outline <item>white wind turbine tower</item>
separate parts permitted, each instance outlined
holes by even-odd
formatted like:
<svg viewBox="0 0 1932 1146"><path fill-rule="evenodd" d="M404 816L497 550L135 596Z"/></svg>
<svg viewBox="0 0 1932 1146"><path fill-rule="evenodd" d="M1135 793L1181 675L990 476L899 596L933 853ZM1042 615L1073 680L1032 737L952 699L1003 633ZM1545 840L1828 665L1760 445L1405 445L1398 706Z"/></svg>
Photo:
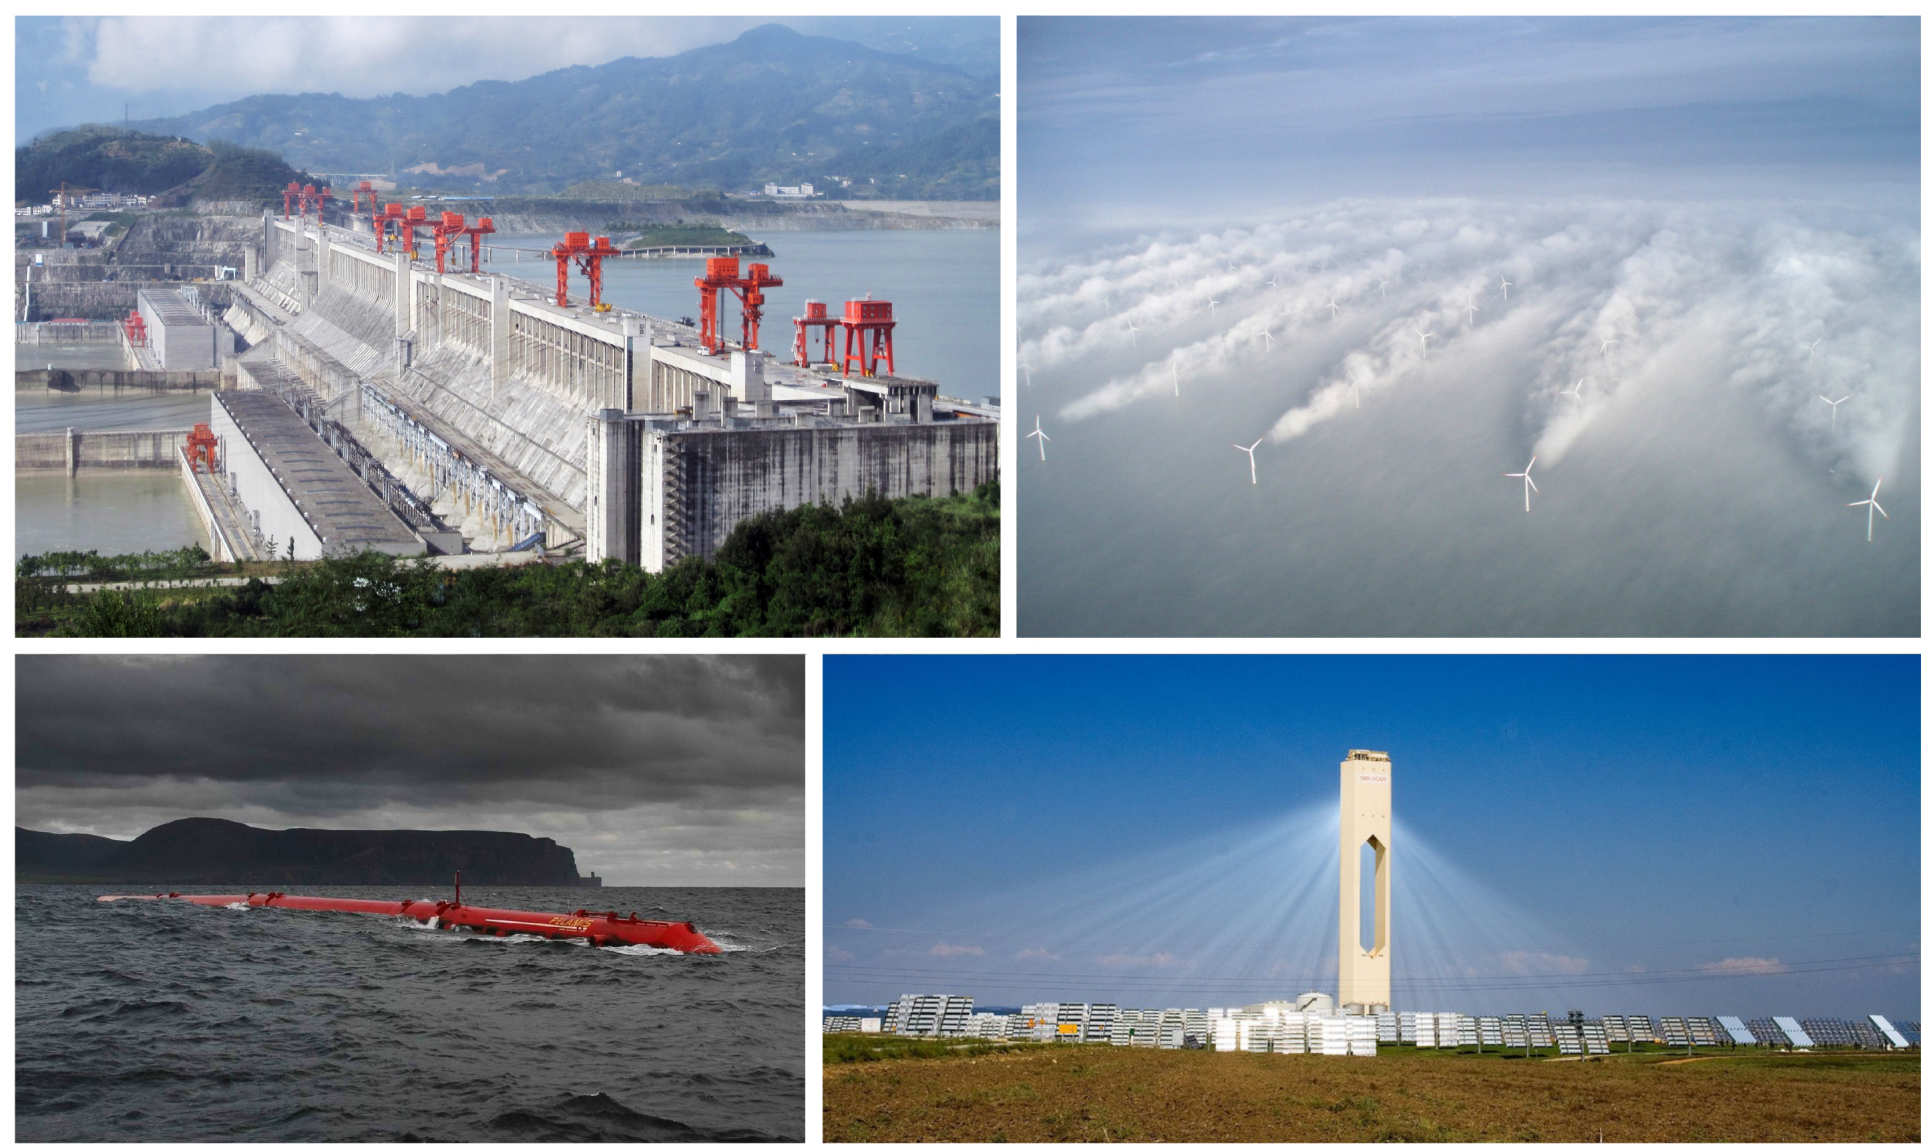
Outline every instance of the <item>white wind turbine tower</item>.
<svg viewBox="0 0 1932 1146"><path fill-rule="evenodd" d="M1882 476L1875 484L1871 496L1864 500L1852 503L1848 503L1847 507L1856 507L1863 506L1868 507L1868 521L1867 540L1869 544L1872 540L1873 524L1873 511L1889 520L1889 514L1876 502L1876 495L1882 482Z"/></svg>
<svg viewBox="0 0 1932 1146"><path fill-rule="evenodd" d="M1811 361L1814 354L1816 346L1822 341L1822 338L1812 340L1807 347L1807 362Z"/></svg>
<svg viewBox="0 0 1932 1146"><path fill-rule="evenodd" d="M1472 299L1463 308L1467 315L1467 321L1469 325L1473 326L1474 315L1481 309Z"/></svg>
<svg viewBox="0 0 1932 1146"><path fill-rule="evenodd" d="M1133 347L1137 348L1137 338L1139 329L1136 323L1129 317L1128 326Z"/></svg>
<svg viewBox="0 0 1932 1146"><path fill-rule="evenodd" d="M1246 452L1250 458L1251 480L1251 485L1258 485L1258 479L1256 474L1254 452L1263 439L1257 439L1251 446L1242 446L1234 443L1233 448Z"/></svg>
<svg viewBox="0 0 1932 1146"><path fill-rule="evenodd" d="M1170 370L1173 384L1174 396L1180 397L1180 390L1178 378L1178 363L1170 361Z"/></svg>
<svg viewBox="0 0 1932 1146"><path fill-rule="evenodd" d="M1036 414L1036 427L1034 431L1026 435L1027 438L1039 438L1040 461L1044 462L1044 445L1050 438L1041 427L1039 416Z"/></svg>
<svg viewBox="0 0 1932 1146"><path fill-rule="evenodd" d="M1422 356L1426 359L1428 341L1432 336L1433 333L1416 326L1415 331L1420 339L1422 350Z"/></svg>
<svg viewBox="0 0 1932 1146"><path fill-rule="evenodd" d="M1025 384L1029 389L1031 385L1031 370L1030 363L1022 361L1019 366L1025 375Z"/></svg>
<svg viewBox="0 0 1932 1146"><path fill-rule="evenodd" d="M1388 280L1383 279L1378 282L1381 298L1386 299Z"/></svg>
<svg viewBox="0 0 1932 1146"><path fill-rule="evenodd" d="M1500 283L1504 301L1507 302L1508 298L1508 290L1512 283L1503 276L1499 275Z"/></svg>
<svg viewBox="0 0 1932 1146"><path fill-rule="evenodd" d="M1508 473L1503 476L1510 478L1520 478L1525 482L1524 493L1525 511L1530 512L1530 497L1532 489L1540 493L1529 474L1537 457L1533 455L1523 472L1517 473Z"/></svg>
<svg viewBox="0 0 1932 1146"><path fill-rule="evenodd" d="M1614 338L1606 337L1601 340L1600 351L1607 361L1608 348L1619 341Z"/></svg>
<svg viewBox="0 0 1932 1146"><path fill-rule="evenodd" d="M1828 405L1831 409L1831 426L1835 431L1835 419L1838 406L1849 399L1852 395L1847 395L1835 400L1828 399L1823 395L1817 395L1818 399Z"/></svg>
<svg viewBox="0 0 1932 1146"><path fill-rule="evenodd" d="M1331 312L1331 321L1338 317L1340 308L1335 296L1331 293L1331 298L1327 305Z"/></svg>
<svg viewBox="0 0 1932 1146"><path fill-rule="evenodd" d="M1211 318L1215 309L1218 305L1218 299L1211 297L1208 302Z"/></svg>
<svg viewBox="0 0 1932 1146"><path fill-rule="evenodd" d="M1261 333L1267 350L1271 350L1275 341L1270 329L1264 327Z"/></svg>

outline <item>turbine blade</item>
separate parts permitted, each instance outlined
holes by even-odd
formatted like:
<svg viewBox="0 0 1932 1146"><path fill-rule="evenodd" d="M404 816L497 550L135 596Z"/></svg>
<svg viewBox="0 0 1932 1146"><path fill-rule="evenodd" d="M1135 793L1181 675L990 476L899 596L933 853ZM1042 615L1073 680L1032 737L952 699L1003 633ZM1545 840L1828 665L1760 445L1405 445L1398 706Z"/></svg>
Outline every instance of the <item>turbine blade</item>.
<svg viewBox="0 0 1932 1146"><path fill-rule="evenodd" d="M1525 478L1527 484L1530 489L1540 493L1540 488L1536 487L1532 477L1531 479L1526 473Z"/></svg>
<svg viewBox="0 0 1932 1146"><path fill-rule="evenodd" d="M1872 508L1876 509L1879 514L1885 517L1889 520L1889 515L1883 508L1883 507L1875 502L1873 502Z"/></svg>

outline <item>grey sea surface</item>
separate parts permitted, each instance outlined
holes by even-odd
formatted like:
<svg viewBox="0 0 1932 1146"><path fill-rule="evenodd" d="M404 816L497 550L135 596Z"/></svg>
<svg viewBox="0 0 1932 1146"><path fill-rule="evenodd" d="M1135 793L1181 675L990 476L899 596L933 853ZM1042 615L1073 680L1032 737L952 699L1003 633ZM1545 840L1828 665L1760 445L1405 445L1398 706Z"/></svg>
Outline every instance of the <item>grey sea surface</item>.
<svg viewBox="0 0 1932 1146"><path fill-rule="evenodd" d="M33 1141L799 1141L804 1133L804 901L800 889L468 887L464 901L509 908L614 910L691 921L726 950L717 956L445 932L383 916L271 909L226 909L159 901L95 902L98 894L272 890L260 888L23 885L16 889L16 1138ZM274 889L368 899L447 898L448 887L294 887Z"/></svg>

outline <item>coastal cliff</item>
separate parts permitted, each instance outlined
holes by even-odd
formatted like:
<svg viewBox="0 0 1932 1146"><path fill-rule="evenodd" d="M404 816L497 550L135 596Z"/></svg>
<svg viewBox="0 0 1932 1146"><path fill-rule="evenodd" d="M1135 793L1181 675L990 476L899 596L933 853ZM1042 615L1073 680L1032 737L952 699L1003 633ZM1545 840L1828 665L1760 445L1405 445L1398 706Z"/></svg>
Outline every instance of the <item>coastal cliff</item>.
<svg viewBox="0 0 1932 1146"><path fill-rule="evenodd" d="M341 884L444 884L460 869L466 884L580 886L573 851L550 839L509 832L376 830L264 829L216 818L188 818L161 824L129 842L88 835L61 835L16 828L16 864L18 881L290 885Z"/></svg>

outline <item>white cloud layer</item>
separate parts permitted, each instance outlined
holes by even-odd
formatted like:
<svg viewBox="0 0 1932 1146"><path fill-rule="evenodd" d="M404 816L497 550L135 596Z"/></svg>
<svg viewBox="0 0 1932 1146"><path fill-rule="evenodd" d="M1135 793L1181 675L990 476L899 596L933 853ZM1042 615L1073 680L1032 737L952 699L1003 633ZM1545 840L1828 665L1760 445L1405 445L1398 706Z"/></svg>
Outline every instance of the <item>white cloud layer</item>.
<svg viewBox="0 0 1932 1146"><path fill-rule="evenodd" d="M1407 478L1405 500L1426 502L1431 494L1420 456L1364 455L1360 442L1425 438L1437 466L1464 466L1508 497L1502 478L1534 459L1539 494L1576 489L1565 467L1588 466L1591 480L1653 491L1660 519L1694 510L1704 521L1684 538L1735 527L1699 499L1699 481L1728 470L1715 489L1767 503L1776 487L1802 488L1807 514L1835 511L1848 538L1863 541L1863 522L1844 506L1884 480L1892 546L1915 546L1896 507L1915 498L1919 405L1919 238L1915 220L1872 212L1749 202L1443 200L1343 200L1254 225L1186 237L1162 235L1030 270L1018 277L1024 413L1040 413L1059 450L1053 497L1061 496L1082 437L1105 443L1159 421L1176 442L1197 437L1244 445L1266 431L1256 462L1262 487L1287 470L1297 484L1262 496L1306 500L1335 495L1335 455L1346 439L1349 473L1364 467ZM1230 479L1247 476L1243 459L1220 445ZM1634 470L1679 465L1681 481ZM1892 632L1916 631L1916 617L1899 617ZM1102 423L1132 413L1133 430Z"/></svg>

